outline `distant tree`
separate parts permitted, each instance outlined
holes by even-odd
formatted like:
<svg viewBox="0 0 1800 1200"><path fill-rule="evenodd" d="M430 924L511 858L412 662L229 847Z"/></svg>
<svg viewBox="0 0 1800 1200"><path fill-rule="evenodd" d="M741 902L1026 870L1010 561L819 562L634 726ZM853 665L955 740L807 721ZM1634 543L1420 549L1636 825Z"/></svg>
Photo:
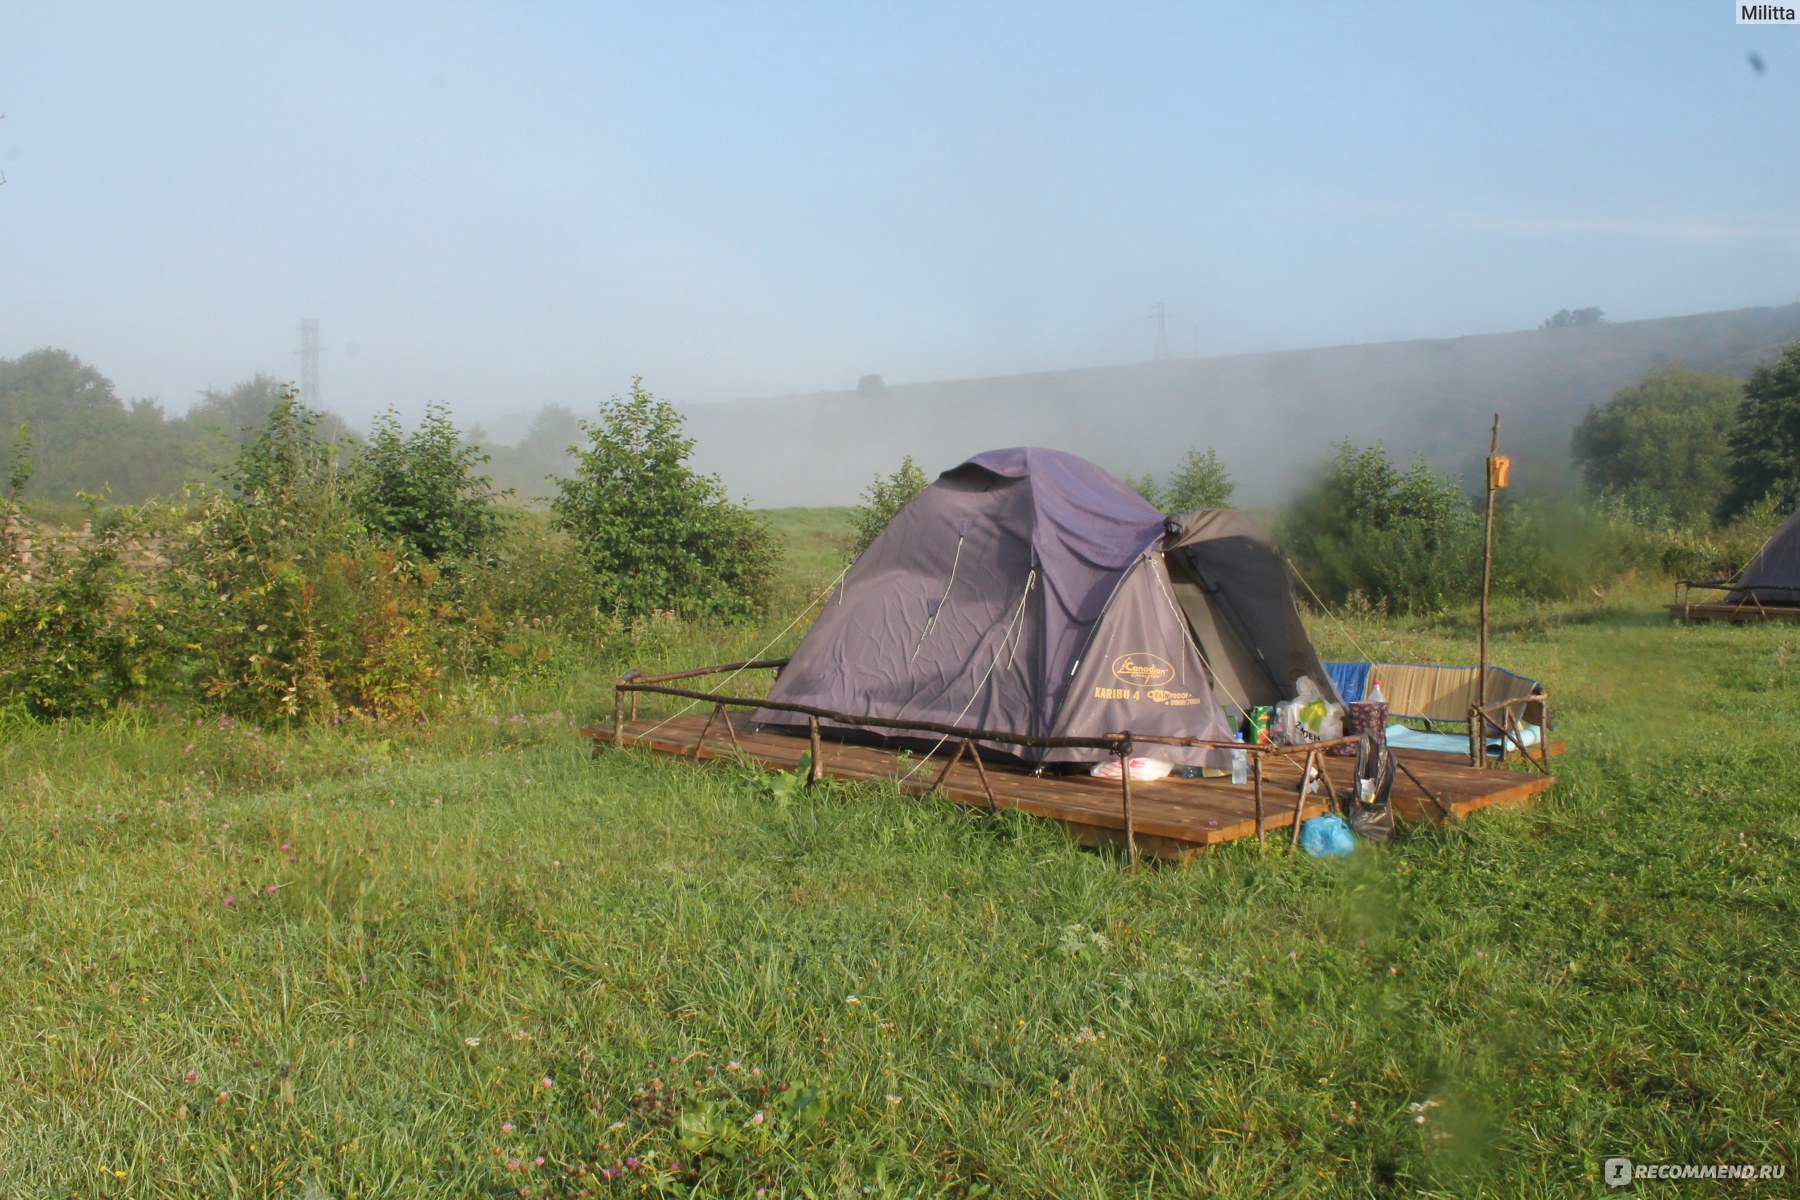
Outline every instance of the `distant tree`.
<svg viewBox="0 0 1800 1200"><path fill-rule="evenodd" d="M1204 451L1190 450L1174 471L1161 482L1150 472L1139 475L1126 474L1121 480L1152 506L1169 513L1228 506L1236 487L1214 449L1209 448Z"/></svg>
<svg viewBox="0 0 1800 1200"><path fill-rule="evenodd" d="M897 470L885 477L877 475L871 485L860 494L861 503L855 511L855 539L853 552L859 554L869 546L906 504L926 488L929 480L908 454Z"/></svg>
<svg viewBox="0 0 1800 1200"><path fill-rule="evenodd" d="M16 504L20 499L35 469L31 448L32 442L29 422L21 422L11 448L5 495L6 500Z"/></svg>
<svg viewBox="0 0 1800 1200"><path fill-rule="evenodd" d="M1228 506L1236 486L1214 450L1210 447L1204 453L1191 449L1181 463L1169 477L1160 490L1163 510L1170 512L1179 512L1207 508L1220 508Z"/></svg>
<svg viewBox="0 0 1800 1200"><path fill-rule="evenodd" d="M121 401L108 377L66 351L47 347L10 360L0 359L0 430L30 424L34 467L29 480L30 493L68 501L79 492L110 495L113 500L140 500L175 489L196 472L192 467L196 457L179 422L169 422L152 400Z"/></svg>
<svg viewBox="0 0 1800 1200"><path fill-rule="evenodd" d="M368 443L356 460L355 496L362 521L373 534L400 543L430 562L468 556L483 548L498 527L491 479L476 472L488 457L464 440L444 407L433 404L412 434L403 433L397 413L391 408L376 418Z"/></svg>
<svg viewBox="0 0 1800 1200"><path fill-rule="evenodd" d="M322 434L323 414L302 405L291 388L286 390L249 444L243 447L225 473L230 489L239 501L260 507L291 524L295 524L329 493L334 501L347 496L341 467L341 449Z"/></svg>
<svg viewBox="0 0 1800 1200"><path fill-rule="evenodd" d="M227 390L205 389L189 409L187 419L195 425L217 428L228 435L234 442L247 445L255 440L278 405L290 396L292 388L267 374L259 373L251 379L240 382Z"/></svg>
<svg viewBox="0 0 1800 1200"><path fill-rule="evenodd" d="M1606 320L1603 310L1597 307L1590 307L1571 311L1567 309L1560 310L1544 321L1539 328L1544 330L1577 326L1604 324Z"/></svg>
<svg viewBox="0 0 1800 1200"><path fill-rule="evenodd" d="M581 423L587 441L571 478L561 480L551 507L597 577L604 597L622 614L636 616L667 608L692 616L738 618L756 615L765 606L781 548L764 520L730 500L718 477L700 475L686 464L695 442L683 434L683 419L673 406L649 393L636 376L629 395L601 405L598 421Z"/></svg>
<svg viewBox="0 0 1800 1200"><path fill-rule="evenodd" d="M1737 423L1730 436L1730 485L1718 512L1722 519L1734 518L1765 499L1784 511L1800 507L1800 341L1789 345L1776 363L1757 367L1745 383Z"/></svg>
<svg viewBox="0 0 1800 1200"><path fill-rule="evenodd" d="M294 387L260 371L252 379L240 382L226 390L206 389L188 411L186 419L193 427L213 429L223 433L234 448L251 444L260 435L277 406L295 394ZM326 411L307 409L315 415L317 431L323 439L344 447L352 446L357 438L338 415Z"/></svg>
<svg viewBox="0 0 1800 1200"><path fill-rule="evenodd" d="M1140 495L1147 503L1161 511L1167 511L1164 506L1162 496L1162 486L1151 472L1145 472L1141 475L1128 473L1122 476L1122 482Z"/></svg>
<svg viewBox="0 0 1800 1200"><path fill-rule="evenodd" d="M856 391L862 395L874 395L884 392L885 386L882 376L878 374L865 374L859 378Z"/></svg>
<svg viewBox="0 0 1800 1200"><path fill-rule="evenodd" d="M1652 370L1640 382L1617 391L1606 405L1590 409L1572 433L1571 452L1590 490L1619 497L1644 514L1667 515L1684 522L1713 513L1725 493L1729 474L1729 438L1742 397L1742 385L1730 376L1700 372L1674 364Z"/></svg>

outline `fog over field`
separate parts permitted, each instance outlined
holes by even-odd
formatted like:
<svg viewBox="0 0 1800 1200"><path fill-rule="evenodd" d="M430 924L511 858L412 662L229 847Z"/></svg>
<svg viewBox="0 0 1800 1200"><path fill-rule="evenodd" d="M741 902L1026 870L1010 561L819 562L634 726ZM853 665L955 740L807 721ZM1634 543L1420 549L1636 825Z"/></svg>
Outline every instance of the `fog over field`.
<svg viewBox="0 0 1800 1200"><path fill-rule="evenodd" d="M863 389L687 407L698 464L719 474L733 491L764 505L847 504L878 473L891 471L907 453L932 475L983 449L1020 443L1075 450L1120 475L1167 472L1189 448L1213 446L1239 484L1238 502L1255 506L1285 500L1340 437L1365 445L1380 440L1400 458L1423 455L1442 471L1465 471L1487 453L1492 414L1498 412L1519 485L1556 486L1567 476L1569 433L1582 414L1652 368L1672 362L1742 375L1800 335L1800 304L1669 319L1132 365L969 380L868 386Z"/></svg>

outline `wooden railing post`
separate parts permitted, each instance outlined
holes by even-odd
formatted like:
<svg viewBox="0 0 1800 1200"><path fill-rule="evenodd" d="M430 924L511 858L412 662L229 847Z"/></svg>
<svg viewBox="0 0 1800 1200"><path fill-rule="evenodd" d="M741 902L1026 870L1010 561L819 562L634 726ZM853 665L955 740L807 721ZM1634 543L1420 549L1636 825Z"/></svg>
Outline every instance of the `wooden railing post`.
<svg viewBox="0 0 1800 1200"><path fill-rule="evenodd" d="M1263 795L1262 753L1252 754L1252 777L1255 811L1255 831L1259 844L1266 844L1266 836Z"/></svg>
<svg viewBox="0 0 1800 1200"><path fill-rule="evenodd" d="M1122 810L1128 861L1134 867L1138 860L1130 783L1130 758L1132 751L1131 737L1127 732L1123 741L1114 751L1118 757L1121 774Z"/></svg>

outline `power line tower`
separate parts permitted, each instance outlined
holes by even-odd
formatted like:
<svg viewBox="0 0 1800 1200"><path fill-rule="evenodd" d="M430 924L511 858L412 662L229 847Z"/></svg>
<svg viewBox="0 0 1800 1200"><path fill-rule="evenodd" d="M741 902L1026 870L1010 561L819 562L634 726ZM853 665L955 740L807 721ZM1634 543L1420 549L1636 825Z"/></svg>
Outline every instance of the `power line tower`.
<svg viewBox="0 0 1800 1200"><path fill-rule="evenodd" d="M302 319L299 329L301 340L299 355L301 360L300 383L300 400L306 407L317 410L321 408L319 385L320 350L319 337L319 321L315 318Z"/></svg>
<svg viewBox="0 0 1800 1200"><path fill-rule="evenodd" d="M1155 361L1162 361L1170 358L1170 354L1166 326L1166 315L1164 302L1158 301L1154 308L1153 317L1157 325L1156 338L1153 357Z"/></svg>

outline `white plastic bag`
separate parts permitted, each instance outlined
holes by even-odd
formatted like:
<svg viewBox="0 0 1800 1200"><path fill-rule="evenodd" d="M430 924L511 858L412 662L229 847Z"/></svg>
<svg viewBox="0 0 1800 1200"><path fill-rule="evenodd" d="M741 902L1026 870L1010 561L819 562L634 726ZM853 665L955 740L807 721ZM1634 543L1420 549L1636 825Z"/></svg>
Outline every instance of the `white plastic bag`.
<svg viewBox="0 0 1800 1200"><path fill-rule="evenodd" d="M1167 777L1173 770L1173 763L1162 760L1132 756L1127 761L1131 781L1154 781ZM1118 780L1121 774L1118 757L1109 757L1093 767L1089 773L1095 778Z"/></svg>
<svg viewBox="0 0 1800 1200"><path fill-rule="evenodd" d="M1327 700L1311 677L1302 677L1296 684L1296 698L1277 705L1277 718L1286 744L1295 745L1310 742L1335 740L1343 736L1343 706L1336 702Z"/></svg>

